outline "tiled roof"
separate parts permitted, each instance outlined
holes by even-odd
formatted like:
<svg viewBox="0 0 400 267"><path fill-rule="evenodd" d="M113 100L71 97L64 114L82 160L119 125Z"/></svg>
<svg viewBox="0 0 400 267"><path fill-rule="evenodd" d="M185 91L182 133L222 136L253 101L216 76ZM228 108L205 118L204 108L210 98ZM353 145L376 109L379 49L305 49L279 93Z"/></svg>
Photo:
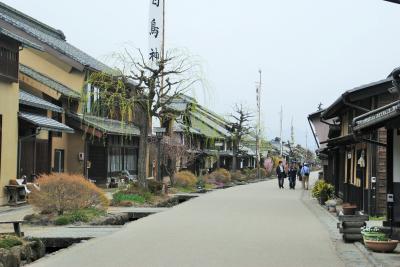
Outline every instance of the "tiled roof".
<svg viewBox="0 0 400 267"><path fill-rule="evenodd" d="M203 135L209 138L210 138L222 139L226 137L224 136L216 130L215 129L211 127L202 120L201 120L194 116L192 116L191 121L191 127L195 129Z"/></svg>
<svg viewBox="0 0 400 267"><path fill-rule="evenodd" d="M19 96L19 103L22 104L47 110L49 110L57 112L63 112L63 109L60 107L45 100L33 95L26 92L20 89Z"/></svg>
<svg viewBox="0 0 400 267"><path fill-rule="evenodd" d="M78 119L84 124L92 127L104 133L110 134L121 135L132 135L136 136L140 135L140 131L138 127L131 123L126 123L116 120L109 119L90 115L76 114L72 113L68 113L68 115L76 119Z"/></svg>
<svg viewBox="0 0 400 267"><path fill-rule="evenodd" d="M218 132L219 134L224 136L225 137L230 137L231 135L231 133L225 128L211 119L207 116L198 112L194 111L193 110L190 114L197 119L202 121L203 123L207 125L211 128ZM192 125L194 128L198 128L196 127L195 127ZM193 122L193 119L192 120Z"/></svg>
<svg viewBox="0 0 400 267"><path fill-rule="evenodd" d="M111 68L72 45L66 42L63 32L55 29L15 9L0 2L0 19L27 33L40 41L48 45L59 52L69 57L83 65L99 71L112 72Z"/></svg>
<svg viewBox="0 0 400 267"><path fill-rule="evenodd" d="M41 83L55 90L61 94L67 97L78 99L80 98L80 93L54 80L49 77L30 68L22 64L20 64L19 69L20 72Z"/></svg>
<svg viewBox="0 0 400 267"><path fill-rule="evenodd" d="M5 29L0 27L0 34L3 35L4 35L21 43L23 47L24 46L29 47L42 51L43 51L43 47L20 36L9 31Z"/></svg>
<svg viewBox="0 0 400 267"><path fill-rule="evenodd" d="M63 132L72 133L74 132L74 130L66 125L59 122L53 119L46 117L34 114L22 112L19 112L19 117L24 120L29 122L39 127L44 130L59 132Z"/></svg>

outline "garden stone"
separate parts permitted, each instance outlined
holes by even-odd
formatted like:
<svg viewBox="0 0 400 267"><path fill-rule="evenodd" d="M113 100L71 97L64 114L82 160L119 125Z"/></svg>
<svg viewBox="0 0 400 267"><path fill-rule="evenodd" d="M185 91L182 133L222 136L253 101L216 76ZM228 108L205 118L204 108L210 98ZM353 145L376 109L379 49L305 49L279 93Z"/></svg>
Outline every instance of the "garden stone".
<svg viewBox="0 0 400 267"><path fill-rule="evenodd" d="M10 249L10 252L12 256L13 260L13 264L17 264L12 266L20 266L21 264L21 250L23 246L15 246Z"/></svg>
<svg viewBox="0 0 400 267"><path fill-rule="evenodd" d="M14 256L12 252L11 254L11 250L4 249L0 249L0 261L3 265L5 267L19 267L20 265L20 261L19 256L17 257Z"/></svg>
<svg viewBox="0 0 400 267"><path fill-rule="evenodd" d="M90 223L92 225L122 225L129 221L129 214L125 213L118 213L120 214L110 215L104 216L97 218Z"/></svg>
<svg viewBox="0 0 400 267"><path fill-rule="evenodd" d="M20 253L21 259L22 261L26 261L27 263L31 262L32 254L32 249L30 243L25 244L27 245L22 246L21 251L21 255Z"/></svg>

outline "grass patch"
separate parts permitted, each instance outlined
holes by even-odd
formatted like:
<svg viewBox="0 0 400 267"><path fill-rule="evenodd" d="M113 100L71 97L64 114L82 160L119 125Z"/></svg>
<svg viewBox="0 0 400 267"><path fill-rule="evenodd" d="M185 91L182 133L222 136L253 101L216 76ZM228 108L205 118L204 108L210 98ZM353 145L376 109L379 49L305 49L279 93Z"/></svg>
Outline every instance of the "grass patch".
<svg viewBox="0 0 400 267"><path fill-rule="evenodd" d="M64 225L71 224L77 222L89 222L96 218L100 216L105 215L105 211L100 210L92 208L89 208L85 209L81 209L74 211L66 213L63 215L57 217L54 222L57 225Z"/></svg>
<svg viewBox="0 0 400 267"><path fill-rule="evenodd" d="M122 192L118 192L113 194L113 200L118 203L124 201L129 201L136 202L141 204L145 203L146 199L145 197L138 194L126 194Z"/></svg>
<svg viewBox="0 0 400 267"><path fill-rule="evenodd" d="M177 186L175 187L177 191L177 192L190 193L197 191L193 188L187 187L183 187Z"/></svg>
<svg viewBox="0 0 400 267"><path fill-rule="evenodd" d="M118 206L119 203L123 203L130 202L138 204L152 203L155 195L149 191L145 191L141 190L143 191L128 192L130 191L120 191L113 194L113 203Z"/></svg>
<svg viewBox="0 0 400 267"><path fill-rule="evenodd" d="M386 220L386 216L369 216L369 220L372 221L382 221Z"/></svg>
<svg viewBox="0 0 400 267"><path fill-rule="evenodd" d="M22 245L22 241L17 237L15 236L5 235L0 237L0 248L7 249L9 249L15 246L17 246Z"/></svg>

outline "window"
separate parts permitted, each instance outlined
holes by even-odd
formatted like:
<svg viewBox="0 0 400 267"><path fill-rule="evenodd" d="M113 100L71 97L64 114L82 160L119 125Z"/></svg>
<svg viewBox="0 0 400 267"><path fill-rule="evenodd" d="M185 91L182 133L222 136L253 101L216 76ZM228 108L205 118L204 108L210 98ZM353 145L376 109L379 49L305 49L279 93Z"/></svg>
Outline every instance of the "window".
<svg viewBox="0 0 400 267"><path fill-rule="evenodd" d="M109 149L108 168L108 172L112 173L113 172L117 172L121 171L122 161L121 148L119 147L110 147Z"/></svg>
<svg viewBox="0 0 400 267"><path fill-rule="evenodd" d="M86 112L89 113L94 114L97 112L98 114L99 109L98 102L100 97L99 88L93 86L89 83L87 84L86 85L86 94L87 98L86 107Z"/></svg>
<svg viewBox="0 0 400 267"><path fill-rule="evenodd" d="M19 48L18 43L10 40L10 39L2 37L0 40L0 78L9 82L18 82Z"/></svg>
<svg viewBox="0 0 400 267"><path fill-rule="evenodd" d="M54 172L58 172L59 173L64 172L64 150L59 149L55 149L54 160Z"/></svg>
<svg viewBox="0 0 400 267"><path fill-rule="evenodd" d="M131 148L127 148L125 149L124 160L124 170L128 170L131 174L137 172L137 149Z"/></svg>
<svg viewBox="0 0 400 267"><path fill-rule="evenodd" d="M52 112L52 119L53 119L61 123L63 122L62 119L62 113L57 112L53 111ZM60 137L61 139L62 135L62 132L52 132L52 136L55 137Z"/></svg>

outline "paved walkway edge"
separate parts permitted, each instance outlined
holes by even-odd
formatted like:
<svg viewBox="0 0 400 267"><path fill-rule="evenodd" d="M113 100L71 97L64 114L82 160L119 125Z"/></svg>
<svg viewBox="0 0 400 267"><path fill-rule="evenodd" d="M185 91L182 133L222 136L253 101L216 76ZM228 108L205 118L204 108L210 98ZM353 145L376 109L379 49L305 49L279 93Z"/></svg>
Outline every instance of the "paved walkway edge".
<svg viewBox="0 0 400 267"><path fill-rule="evenodd" d="M312 191L303 191L301 198L301 200L307 208L311 210L315 216L315 211L319 210L326 214L332 220L332 224L336 225L339 221L337 217L331 214L328 210L324 208L318 203L313 199L311 198L310 193ZM379 263L364 246L364 245L359 242L353 243L345 243L354 246L357 250L368 262L372 266L383 266L383 264ZM336 242L344 242L341 240L335 240L334 235L338 234L338 229L333 233L331 228L326 229L330 232L331 239L334 246L337 247ZM336 250L339 256L346 265L354 266L347 263L345 258ZM322 223L326 225L326 222L322 221L320 217L318 217Z"/></svg>

